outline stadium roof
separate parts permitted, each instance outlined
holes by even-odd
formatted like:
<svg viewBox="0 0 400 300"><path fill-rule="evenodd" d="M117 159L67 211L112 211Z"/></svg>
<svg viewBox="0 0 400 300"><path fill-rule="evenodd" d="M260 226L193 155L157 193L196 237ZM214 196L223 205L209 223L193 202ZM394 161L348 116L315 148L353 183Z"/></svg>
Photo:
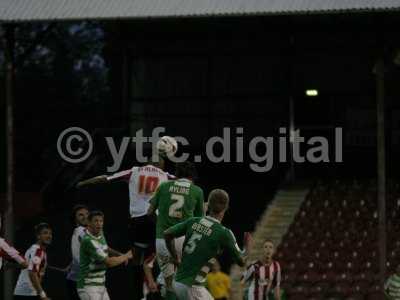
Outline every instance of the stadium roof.
<svg viewBox="0 0 400 300"><path fill-rule="evenodd" d="M400 0L0 0L0 22L38 21L61 20L104 19L124 19L178 17L225 16L266 15L277 15L323 13L375 12L384 11L400 10Z"/></svg>

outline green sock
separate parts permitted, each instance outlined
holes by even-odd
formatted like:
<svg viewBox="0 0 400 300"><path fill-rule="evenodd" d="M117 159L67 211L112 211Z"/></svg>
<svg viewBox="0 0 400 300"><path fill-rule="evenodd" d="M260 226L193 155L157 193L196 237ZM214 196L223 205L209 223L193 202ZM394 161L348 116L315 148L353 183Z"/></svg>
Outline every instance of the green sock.
<svg viewBox="0 0 400 300"><path fill-rule="evenodd" d="M177 300L175 293L172 291L166 290L165 300Z"/></svg>

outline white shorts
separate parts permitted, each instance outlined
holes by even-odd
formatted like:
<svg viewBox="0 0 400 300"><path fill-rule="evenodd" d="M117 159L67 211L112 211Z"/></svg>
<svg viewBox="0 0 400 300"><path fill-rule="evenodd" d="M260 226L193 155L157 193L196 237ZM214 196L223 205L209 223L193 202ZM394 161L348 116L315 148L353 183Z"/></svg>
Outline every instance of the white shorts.
<svg viewBox="0 0 400 300"><path fill-rule="evenodd" d="M156 239L156 254L158 263L164 278L172 277L175 273L175 267L173 263L171 263L171 256L168 250L164 239ZM175 239L175 246L177 254L181 259L182 255L182 250L185 237L184 236L179 238Z"/></svg>
<svg viewBox="0 0 400 300"><path fill-rule="evenodd" d="M81 300L110 300L107 290L105 287L86 287L82 289L78 289L78 294Z"/></svg>
<svg viewBox="0 0 400 300"><path fill-rule="evenodd" d="M179 300L212 300L214 299L207 289L203 286L188 286L179 282L174 281L174 287L175 293L178 299Z"/></svg>

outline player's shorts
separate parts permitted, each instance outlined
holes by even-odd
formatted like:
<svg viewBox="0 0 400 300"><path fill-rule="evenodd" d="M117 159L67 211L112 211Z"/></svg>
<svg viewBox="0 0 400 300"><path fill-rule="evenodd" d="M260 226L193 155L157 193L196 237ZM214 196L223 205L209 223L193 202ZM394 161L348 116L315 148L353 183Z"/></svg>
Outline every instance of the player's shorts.
<svg viewBox="0 0 400 300"><path fill-rule="evenodd" d="M154 246L155 236L156 230L155 221L152 217L146 215L140 217L130 218L129 231L131 246L146 249L150 248L154 250Z"/></svg>
<svg viewBox="0 0 400 300"><path fill-rule="evenodd" d="M214 299L207 289L203 286L188 286L179 282L174 281L174 290L178 300L214 300Z"/></svg>
<svg viewBox="0 0 400 300"><path fill-rule="evenodd" d="M175 267L173 263L171 262L172 258L167 248L166 243L164 239L156 239L156 251L157 261L164 278L167 278L175 274ZM185 237L184 236L179 238L175 239L175 243L176 251L179 257L181 258L182 256L182 250Z"/></svg>
<svg viewBox="0 0 400 300"><path fill-rule="evenodd" d="M95 286L91 287L86 287L82 289L78 289L78 294L81 300L110 300L107 290L105 287L98 287Z"/></svg>

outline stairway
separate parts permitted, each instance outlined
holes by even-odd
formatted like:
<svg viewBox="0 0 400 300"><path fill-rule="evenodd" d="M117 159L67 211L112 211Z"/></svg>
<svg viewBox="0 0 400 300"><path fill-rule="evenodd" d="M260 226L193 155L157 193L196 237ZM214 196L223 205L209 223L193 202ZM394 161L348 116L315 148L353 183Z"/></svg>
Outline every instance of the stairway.
<svg viewBox="0 0 400 300"><path fill-rule="evenodd" d="M308 192L308 186L305 184L300 184L279 190L270 204L265 211L256 227L254 234L253 233L254 245L250 255L250 259L257 259L261 253L263 241L267 238L273 240L276 247L278 247L283 237L287 231L290 225L293 221L304 199Z"/></svg>
<svg viewBox="0 0 400 300"><path fill-rule="evenodd" d="M265 239L270 239L274 241L276 247L278 247L284 235L293 221L309 190L310 184L306 182L302 182L284 188L278 191L271 202L267 207L256 226L253 234L253 246L250 250L248 261L253 261L260 258L262 251L262 247ZM243 294L242 287L240 283L240 277L243 270L237 266L234 266L231 271L232 285L232 299L237 300L242 299Z"/></svg>

